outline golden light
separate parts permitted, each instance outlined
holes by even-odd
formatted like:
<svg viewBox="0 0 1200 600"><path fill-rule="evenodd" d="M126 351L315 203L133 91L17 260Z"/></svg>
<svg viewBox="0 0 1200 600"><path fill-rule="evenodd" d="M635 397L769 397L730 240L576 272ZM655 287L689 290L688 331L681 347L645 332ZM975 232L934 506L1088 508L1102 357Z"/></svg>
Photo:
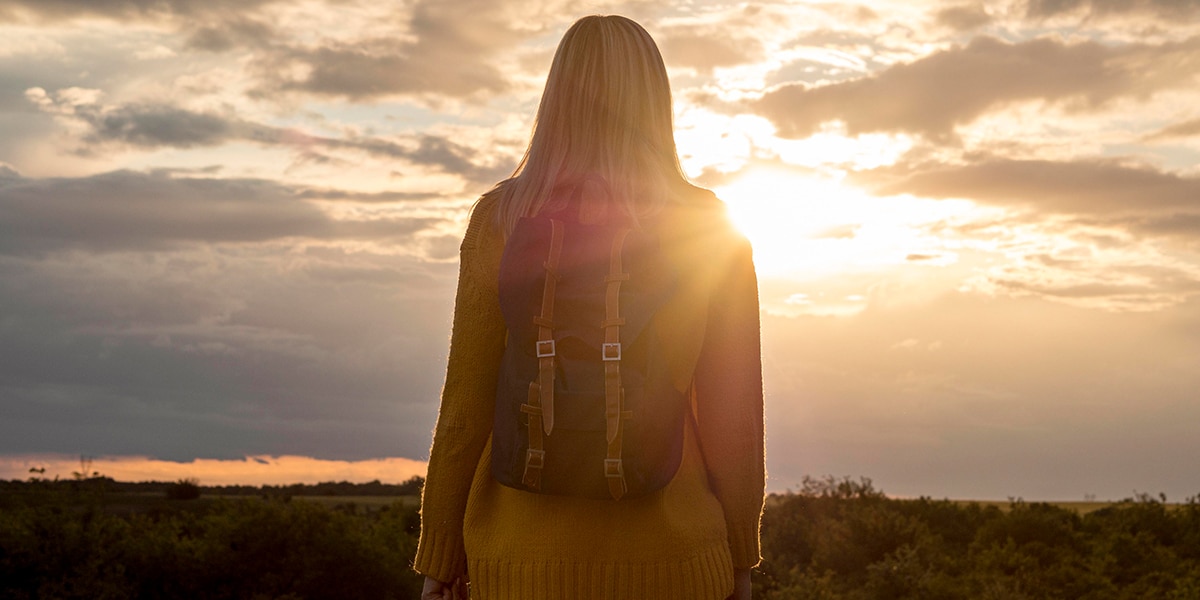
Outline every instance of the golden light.
<svg viewBox="0 0 1200 600"><path fill-rule="evenodd" d="M69 479L73 472L86 470L121 481L173 481L186 478L195 478L205 485L283 485L297 483L313 484L326 481L348 481L360 483L376 480L392 483L405 481L414 476L424 476L428 467L424 461L395 457L351 461L322 459L304 456L286 455L278 456L266 455L248 456L238 459L195 458L184 463L141 456L102 456L87 460L85 469L80 456L56 454L0 455L0 479L25 479L32 468L41 470L39 477Z"/></svg>
<svg viewBox="0 0 1200 600"><path fill-rule="evenodd" d="M973 211L975 206L968 202L924 200L907 196L879 198L830 178L791 173L780 169L752 169L734 182L713 190L726 202L731 218L752 242L759 271L763 276L799 280L813 280L832 275L876 270L909 262L913 256L922 256L925 264L947 265L957 258L937 237L929 233L928 225Z"/></svg>

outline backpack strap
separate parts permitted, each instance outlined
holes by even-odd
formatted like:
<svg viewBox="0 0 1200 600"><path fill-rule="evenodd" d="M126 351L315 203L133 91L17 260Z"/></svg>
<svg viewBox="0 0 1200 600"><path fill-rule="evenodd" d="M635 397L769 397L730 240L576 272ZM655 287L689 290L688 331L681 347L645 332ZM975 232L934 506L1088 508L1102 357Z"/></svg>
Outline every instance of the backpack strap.
<svg viewBox="0 0 1200 600"><path fill-rule="evenodd" d="M554 426L554 389L556 349L553 334L553 317L556 286L559 275L557 271L563 240L563 224L559 220L550 219L551 235L549 253L544 266L546 273L544 282L541 314L532 320L538 328L538 338L535 349L539 364L538 379L530 383L527 403L521 406L521 410L527 414L529 445L526 456L523 483L533 489L540 489L540 477L544 462L543 433L550 435Z"/></svg>
<svg viewBox="0 0 1200 600"><path fill-rule="evenodd" d="M630 276L622 270L622 250L630 229L626 228L618 231L613 240L609 273L606 277L605 319L601 325L605 331L601 352L605 370L606 429L607 451L604 467L605 476L608 482L610 493L614 500L619 500L627 490L622 461L622 420L631 418L632 412L624 410L624 393L620 372L622 348L620 341L620 328L626 321L620 317L619 302L621 282L628 280Z"/></svg>

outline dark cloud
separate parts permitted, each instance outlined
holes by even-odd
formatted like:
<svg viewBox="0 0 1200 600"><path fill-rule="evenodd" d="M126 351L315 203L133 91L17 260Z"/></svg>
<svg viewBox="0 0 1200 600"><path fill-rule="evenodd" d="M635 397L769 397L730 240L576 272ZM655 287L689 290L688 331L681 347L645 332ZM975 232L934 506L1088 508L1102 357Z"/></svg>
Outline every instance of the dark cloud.
<svg viewBox="0 0 1200 600"><path fill-rule="evenodd" d="M298 454L345 458L425 455L446 351L447 332L455 272L444 221L436 217L331 218L304 198L355 197L350 191L304 189L274 181L212 177L214 169L125 171L75 178L29 179L0 164L0 423L0 452L49 452L146 455L185 460L200 456L235 458L247 454Z"/></svg>
<svg viewBox="0 0 1200 600"><path fill-rule="evenodd" d="M1200 210L1200 178L1186 177L1145 166L1126 164L1113 160L1081 160L1071 161L982 159L977 162L960 166L890 167L862 173L856 176L859 181L872 186L880 194L909 194L931 198L964 198L991 204L1028 207L1047 212L1086 215L1105 215L1162 211Z"/></svg>
<svg viewBox="0 0 1200 600"><path fill-rule="evenodd" d="M1198 118L1171 125L1149 135L1144 138L1147 141L1156 141L1168 139L1200 136L1200 118Z"/></svg>
<svg viewBox="0 0 1200 600"><path fill-rule="evenodd" d="M418 0L407 14L400 11L391 33L371 38L341 40L319 39L311 44L287 38L273 26L265 8L279 0L0 0L0 20L67 21L80 18L106 18L121 22L136 20L160 23L176 28L184 37L183 47L196 51L223 52L242 47L254 50L249 67L260 81L254 95L270 98L289 91L353 99L368 99L396 95L468 97L505 92L510 88L510 77L493 62L498 54L510 50L545 26L536 18L519 21L511 15L522 13L524 8L552 12L553 7L493 2L489 0ZM329 2L330 19L346 7L338 2Z"/></svg>
<svg viewBox="0 0 1200 600"><path fill-rule="evenodd" d="M1064 15L1078 15L1086 17L1097 17L1120 16L1135 14L1143 14L1165 19L1176 19L1190 17L1200 13L1200 0L1027 0L1026 13L1029 18L1039 19Z"/></svg>
<svg viewBox="0 0 1200 600"><path fill-rule="evenodd" d="M404 158L417 164L436 166L447 172L461 174L469 180L481 183L493 183L511 174L511 167L502 164L491 166L481 166L472 161L479 156L474 150L451 141L445 137L429 135L419 137L419 145L415 150L407 152Z"/></svg>
<svg viewBox="0 0 1200 600"><path fill-rule="evenodd" d="M510 168L501 164L478 164L483 158L475 150L436 135L423 134L406 144L382 138L361 136L340 138L312 135L291 128L281 128L243 120L231 115L195 111L165 104L129 104L111 107L93 103L74 104L61 99L53 100L39 88L30 91L28 95L46 111L87 124L89 131L81 138L85 145L77 151L82 154L93 155L102 153L106 146L113 143L147 149L163 147L185 148L218 146L233 141L249 141L267 145L289 147L317 162L328 161L317 149L360 152L384 158L401 159L417 165L431 166L448 173L457 174L474 183L491 184L509 174Z"/></svg>
<svg viewBox="0 0 1200 600"><path fill-rule="evenodd" d="M1015 44L988 37L979 37L966 46L942 51L911 63L898 65L864 78L815 87L793 84L774 89L751 106L776 124L782 136L806 137L826 121L843 121L851 134L879 131L905 131L943 140L953 137L955 127L1010 104L1028 101L1058 102L1073 110L1095 109L1118 97L1146 98L1159 91L1191 85L1200 69L1200 38L1160 45L1135 44L1113 48L1095 42L1065 43L1048 37Z"/></svg>
<svg viewBox="0 0 1200 600"><path fill-rule="evenodd" d="M300 91L321 95L360 100L403 94L463 97L485 92L502 94L510 85L496 68L480 61L486 52L467 57L457 56L457 49L442 56L430 56L430 50L414 48L391 38L380 40L357 41L352 44L334 44L313 48L292 48L260 58L254 68L264 87L255 94L265 96L281 91ZM286 74L299 71L305 75L292 78ZM424 55L417 59L411 57L415 52Z"/></svg>
<svg viewBox="0 0 1200 600"><path fill-rule="evenodd" d="M0 20L14 20L24 17L47 21L60 21L80 18L95 17L123 20L135 19L156 20L177 17L190 17L242 11L273 3L279 0L0 0Z"/></svg>
<svg viewBox="0 0 1200 600"><path fill-rule="evenodd" d="M301 198L297 189L273 182L254 179L173 177L166 174L120 171L80 178L0 179L0 253L18 255L76 248L97 251L160 249L187 244L247 243L289 238L401 240L438 222L434 219L382 219L358 221L335 220Z"/></svg>
<svg viewBox="0 0 1200 600"><path fill-rule="evenodd" d="M401 455L422 456L427 451L447 345L425 341L445 338L453 293L454 265L428 264L409 258L360 252L289 253L226 246L222 251L178 250L106 255L71 254L37 259L0 256L0 297L5 298L0 334L0 452L56 452L96 454L142 454L184 460L197 456L239 457L243 454L298 454L360 458Z"/></svg>
<svg viewBox="0 0 1200 600"><path fill-rule="evenodd" d="M94 105L77 107L76 115L90 124L94 129L87 139L91 141L121 141L131 145L150 148L162 146L185 148L216 145L237 137L240 124L218 115L191 111L168 105L128 105L105 111Z"/></svg>
<svg viewBox="0 0 1200 600"><path fill-rule="evenodd" d="M537 22L517 23L508 10L520 8L490 0L420 0L414 6L403 35L399 34L344 42L326 40L310 45L279 45L256 59L251 67L262 82L257 94L268 97L281 91L300 91L318 95L364 100L395 95L473 97L503 93L511 88L510 77L494 63L494 57L513 48L535 32Z"/></svg>
<svg viewBox="0 0 1200 600"><path fill-rule="evenodd" d="M421 192L399 191L364 192L338 189L317 189L313 188L299 192L298 197L306 199L329 201L344 201L362 203L386 203L430 200L444 198L442 194Z"/></svg>
<svg viewBox="0 0 1200 600"><path fill-rule="evenodd" d="M975 4L948 7L938 10L935 16L935 21L938 25L962 32L973 30L987 25L993 20L983 6Z"/></svg>
<svg viewBox="0 0 1200 600"><path fill-rule="evenodd" d="M1146 235L1178 237L1190 241L1194 247L1200 249L1200 212L1195 213L1177 213L1124 221L1114 224Z"/></svg>
<svg viewBox="0 0 1200 600"><path fill-rule="evenodd" d="M277 37L277 32L269 25L261 21L245 17L225 16L220 20L193 27L187 35L185 46L190 49L214 52L224 52L240 46L262 46L273 42Z"/></svg>

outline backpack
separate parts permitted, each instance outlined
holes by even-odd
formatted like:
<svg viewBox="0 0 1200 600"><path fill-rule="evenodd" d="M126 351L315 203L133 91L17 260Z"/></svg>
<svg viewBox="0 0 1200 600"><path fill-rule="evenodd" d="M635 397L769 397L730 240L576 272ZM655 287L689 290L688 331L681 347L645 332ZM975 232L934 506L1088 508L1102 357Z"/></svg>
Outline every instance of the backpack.
<svg viewBox="0 0 1200 600"><path fill-rule="evenodd" d="M676 291L677 276L655 234L620 222L582 224L577 215L584 182L577 183L564 209L521 219L505 243L499 271L499 301L508 333L497 386L492 445L492 474L500 484L530 492L615 500L648 494L665 486L676 473L682 457L684 419L691 413L687 395L672 380L667 354L670 349L655 326L656 314Z"/></svg>

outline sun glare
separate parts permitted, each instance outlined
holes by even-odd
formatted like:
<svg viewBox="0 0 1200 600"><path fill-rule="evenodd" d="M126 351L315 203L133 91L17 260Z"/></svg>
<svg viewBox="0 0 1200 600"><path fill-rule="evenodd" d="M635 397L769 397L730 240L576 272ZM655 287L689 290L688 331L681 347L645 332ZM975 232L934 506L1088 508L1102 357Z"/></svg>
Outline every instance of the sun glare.
<svg viewBox="0 0 1200 600"><path fill-rule="evenodd" d="M810 280L847 272L871 270L906 263L914 256L921 256L927 264L951 264L955 259L936 236L930 235L926 226L972 209L970 202L935 201L906 197L878 198L832 179L822 179L775 170L753 170L732 183L714 190L727 204L731 219L753 244L758 268L766 276L802 280Z"/></svg>

